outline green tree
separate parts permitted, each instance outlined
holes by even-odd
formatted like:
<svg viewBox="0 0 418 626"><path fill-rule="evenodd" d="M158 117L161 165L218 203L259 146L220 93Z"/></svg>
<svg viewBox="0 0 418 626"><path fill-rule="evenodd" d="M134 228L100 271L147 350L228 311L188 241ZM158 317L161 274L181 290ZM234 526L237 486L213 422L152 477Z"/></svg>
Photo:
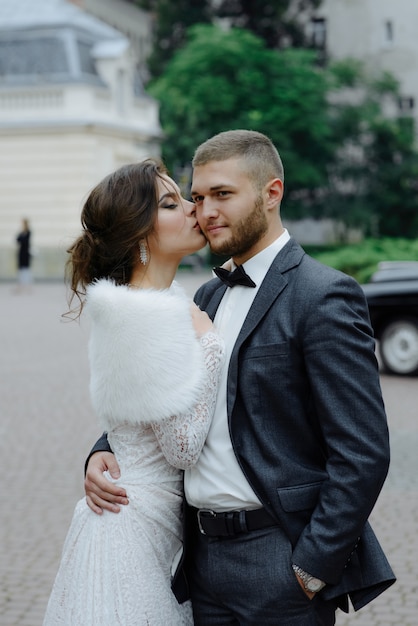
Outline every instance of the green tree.
<svg viewBox="0 0 418 626"><path fill-rule="evenodd" d="M330 128L328 123L327 84L323 71L315 67L315 55L311 51L288 49L280 51L268 49L262 40L247 31L235 28L228 31L212 26L199 25L191 28L187 45L174 55L163 76L149 85L149 92L161 102L160 116L165 136L163 156L171 170L190 162L197 145L215 133L228 129L247 128L260 131L269 135L278 148L284 161L289 210L295 212L306 204L306 198L327 183L327 164L331 156Z"/></svg>
<svg viewBox="0 0 418 626"><path fill-rule="evenodd" d="M187 29L192 25L198 23L209 23L212 19L212 13L211 0L133 0L133 2L153 15L152 52L148 60L148 66L151 76L157 77L162 74L166 65L176 51L183 46L186 40Z"/></svg>
<svg viewBox="0 0 418 626"><path fill-rule="evenodd" d="M416 197L418 175L418 158L414 140L414 127L411 119L385 115L388 106L395 113L398 109L399 85L387 72L370 78L359 61L346 60L322 69L317 66L315 53L301 49L269 49L262 39L243 29L234 28L227 30L207 25L197 25L190 29L187 44L174 55L162 76L149 85L149 92L161 102L160 116L165 135L162 155L175 176L190 161L196 146L210 136L223 130L238 128L258 130L270 136L282 155L285 169L285 217L331 217L344 227L339 230L341 240L346 240L349 227L355 226L372 236L388 236L418 237L418 221Z"/></svg>
<svg viewBox="0 0 418 626"><path fill-rule="evenodd" d="M186 35L188 27L200 23L215 23L222 19L230 26L243 28L262 38L269 48L293 47L309 47L304 27L304 20L299 19L302 10L307 15L320 5L322 0L222 0L218 3L211 0L144 0L128 0L145 10L150 11L154 17L153 38L153 49L148 63L151 76L158 77L163 73L168 62L176 51L186 43Z"/></svg>
<svg viewBox="0 0 418 626"><path fill-rule="evenodd" d="M334 163L330 164L330 179L321 212L337 219L349 226L361 226L366 235L379 236L418 237L418 204L416 200L418 173L418 154L416 149L414 124L412 118L386 115L385 110L398 111L399 85L395 78L386 72L371 78L365 71L361 62L348 59L330 66L329 71L334 95L339 93L333 104L331 121L334 140L339 147Z"/></svg>
<svg viewBox="0 0 418 626"><path fill-rule="evenodd" d="M375 230L379 236L385 236L414 238L418 237L418 156L414 143L414 126L412 118L400 118L392 120L378 120L373 129L373 138L365 150L365 160L367 168L368 178L366 201L371 212L375 217Z"/></svg>
<svg viewBox="0 0 418 626"><path fill-rule="evenodd" d="M313 12L320 4L322 0L265 0L221 0L216 9L216 16L228 18L231 25L249 30L263 39L268 47L275 48L292 45L294 47L308 47L304 23L298 18L303 10L306 15Z"/></svg>

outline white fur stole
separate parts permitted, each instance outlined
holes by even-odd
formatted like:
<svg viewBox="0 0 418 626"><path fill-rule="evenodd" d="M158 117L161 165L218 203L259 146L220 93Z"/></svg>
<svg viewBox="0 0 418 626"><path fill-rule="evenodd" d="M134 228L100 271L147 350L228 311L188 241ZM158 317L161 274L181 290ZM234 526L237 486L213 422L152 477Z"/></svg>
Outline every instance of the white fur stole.
<svg viewBox="0 0 418 626"><path fill-rule="evenodd" d="M190 310L190 301L179 288L162 291L152 290L131 289L126 286L117 286L109 280L102 279L87 287L87 308L92 319L89 352L91 372L90 388L92 403L105 430L124 422L133 424L157 421L189 410L199 399L204 369L202 349L193 329Z"/></svg>

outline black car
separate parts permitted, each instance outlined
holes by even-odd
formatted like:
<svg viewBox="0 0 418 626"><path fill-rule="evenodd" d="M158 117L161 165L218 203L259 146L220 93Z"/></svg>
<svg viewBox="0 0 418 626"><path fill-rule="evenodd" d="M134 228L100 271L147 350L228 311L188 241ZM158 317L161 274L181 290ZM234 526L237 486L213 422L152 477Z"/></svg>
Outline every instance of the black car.
<svg viewBox="0 0 418 626"><path fill-rule="evenodd" d="M400 262L380 262L377 271L372 277L370 283L362 285L368 304L371 321L376 339L379 340L379 351L382 363L386 371L399 375L418 375L418 262L410 261Z"/></svg>

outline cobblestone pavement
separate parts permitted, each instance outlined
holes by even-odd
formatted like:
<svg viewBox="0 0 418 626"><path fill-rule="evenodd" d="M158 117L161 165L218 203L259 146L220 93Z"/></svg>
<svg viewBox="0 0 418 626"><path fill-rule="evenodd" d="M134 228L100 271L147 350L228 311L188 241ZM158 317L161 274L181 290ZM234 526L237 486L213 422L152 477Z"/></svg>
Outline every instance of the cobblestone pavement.
<svg viewBox="0 0 418 626"><path fill-rule="evenodd" d="M0 457L2 469L0 523L0 626L41 626L43 615L58 563L62 546L76 500L83 495L83 462L99 432L90 405L88 394L87 340L88 332L86 322L64 322L61 317L67 306L64 286L57 284L35 284L31 293L14 294L10 284L0 284ZM382 384L391 429L392 461L390 472L371 520L398 578L397 584L359 613L338 614L337 626L416 626L418 622L418 452L418 380L382 376ZM184 271L179 278L191 295L206 276Z"/></svg>

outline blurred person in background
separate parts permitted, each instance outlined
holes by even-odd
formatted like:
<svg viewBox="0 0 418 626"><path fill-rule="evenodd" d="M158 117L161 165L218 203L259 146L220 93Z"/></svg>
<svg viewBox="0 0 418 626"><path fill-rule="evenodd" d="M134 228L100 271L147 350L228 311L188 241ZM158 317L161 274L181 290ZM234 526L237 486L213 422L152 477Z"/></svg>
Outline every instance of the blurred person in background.
<svg viewBox="0 0 418 626"><path fill-rule="evenodd" d="M18 247L17 254L18 284L16 290L18 292L25 290L29 290L32 283L31 266L31 233L28 219L22 219L22 228L16 239Z"/></svg>

